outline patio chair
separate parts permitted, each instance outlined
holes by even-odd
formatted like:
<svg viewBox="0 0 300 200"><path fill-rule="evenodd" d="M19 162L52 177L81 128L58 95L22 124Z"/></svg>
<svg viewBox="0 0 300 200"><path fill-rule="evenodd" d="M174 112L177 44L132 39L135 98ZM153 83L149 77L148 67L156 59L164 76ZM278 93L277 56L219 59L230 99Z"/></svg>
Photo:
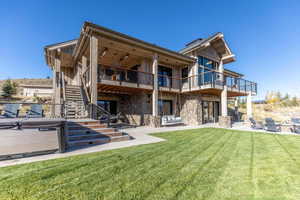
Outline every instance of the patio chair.
<svg viewBox="0 0 300 200"><path fill-rule="evenodd" d="M298 125L294 125L293 127L293 131L294 133L298 133L299 135L300 131L300 124Z"/></svg>
<svg viewBox="0 0 300 200"><path fill-rule="evenodd" d="M44 110L42 109L42 105L40 104L32 104L30 110L27 110L26 114L26 118L42 118L44 115Z"/></svg>
<svg viewBox="0 0 300 200"><path fill-rule="evenodd" d="M295 125L300 125L300 118L291 118L291 122Z"/></svg>
<svg viewBox="0 0 300 200"><path fill-rule="evenodd" d="M264 126L262 122L258 122L253 119L254 118L249 118L251 124L251 128L256 129L264 129Z"/></svg>
<svg viewBox="0 0 300 200"><path fill-rule="evenodd" d="M274 120L271 118L265 118L265 130L275 132L281 132L281 126L280 124L276 124Z"/></svg>
<svg viewBox="0 0 300 200"><path fill-rule="evenodd" d="M0 114L0 118L17 118L19 116L19 112L20 104L5 104L4 107L4 112L1 116Z"/></svg>

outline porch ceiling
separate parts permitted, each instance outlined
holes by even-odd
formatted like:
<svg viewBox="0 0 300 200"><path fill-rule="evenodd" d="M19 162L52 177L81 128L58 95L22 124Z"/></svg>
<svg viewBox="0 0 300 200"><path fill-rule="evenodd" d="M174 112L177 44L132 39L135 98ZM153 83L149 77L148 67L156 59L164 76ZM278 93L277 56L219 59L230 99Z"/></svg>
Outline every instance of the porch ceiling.
<svg viewBox="0 0 300 200"><path fill-rule="evenodd" d="M159 57L159 62L167 63L173 65L187 65L195 62L194 59L176 52L154 45L132 37L128 36L124 34L113 31L88 22L86 22L83 27L82 32L79 39L73 55L77 58L83 54L88 57L89 53L89 38L92 35L98 38L98 45L99 47L98 52L100 56L104 48L106 48L110 51L117 51L137 57L150 59L152 60L154 53L157 53Z"/></svg>
<svg viewBox="0 0 300 200"><path fill-rule="evenodd" d="M144 92L147 93L151 93L152 91L152 89L138 88L127 87L121 86L111 85L107 85L99 83L98 84L98 93L101 92L107 93L122 94L132 94Z"/></svg>

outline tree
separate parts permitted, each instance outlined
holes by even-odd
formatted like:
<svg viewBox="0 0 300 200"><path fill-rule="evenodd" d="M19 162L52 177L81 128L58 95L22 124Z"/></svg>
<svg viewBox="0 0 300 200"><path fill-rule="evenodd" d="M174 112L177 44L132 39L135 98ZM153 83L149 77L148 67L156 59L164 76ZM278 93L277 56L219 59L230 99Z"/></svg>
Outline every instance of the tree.
<svg viewBox="0 0 300 200"><path fill-rule="evenodd" d="M298 100L296 96L294 96L291 101L292 106L298 106L299 104Z"/></svg>
<svg viewBox="0 0 300 200"><path fill-rule="evenodd" d="M10 98L12 95L16 94L17 90L17 83L14 82L9 79L5 81L2 87L3 94L2 95L2 96Z"/></svg>

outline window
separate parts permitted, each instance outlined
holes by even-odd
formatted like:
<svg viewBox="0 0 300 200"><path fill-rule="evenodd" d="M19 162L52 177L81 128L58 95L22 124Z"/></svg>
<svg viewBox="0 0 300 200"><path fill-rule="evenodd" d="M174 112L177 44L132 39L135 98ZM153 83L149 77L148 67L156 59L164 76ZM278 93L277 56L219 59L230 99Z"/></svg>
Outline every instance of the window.
<svg viewBox="0 0 300 200"><path fill-rule="evenodd" d="M198 62L199 66L198 71L199 76L198 80L198 84L201 85L210 84L214 79L215 81L215 74L213 70L217 70L218 66L218 63L214 61L209 59L202 56L198 56Z"/></svg>
<svg viewBox="0 0 300 200"><path fill-rule="evenodd" d="M99 100L101 101L97 101L97 104L103 108L111 114L116 115L117 113L117 101L105 100Z"/></svg>
<svg viewBox="0 0 300 200"><path fill-rule="evenodd" d="M159 99L158 101L159 113L161 115L172 115L173 113L173 104L172 100L163 100Z"/></svg>
<svg viewBox="0 0 300 200"><path fill-rule="evenodd" d="M168 87L172 86L172 78L171 80L172 74L172 68L168 68L163 66L158 66L158 85L164 87Z"/></svg>
<svg viewBox="0 0 300 200"><path fill-rule="evenodd" d="M218 68L218 63L214 61L209 59L202 56L198 56L198 64L205 67L206 68L212 69L215 70Z"/></svg>
<svg viewBox="0 0 300 200"><path fill-rule="evenodd" d="M188 82L188 67L186 67L182 69L181 77L182 79L182 83L184 83Z"/></svg>

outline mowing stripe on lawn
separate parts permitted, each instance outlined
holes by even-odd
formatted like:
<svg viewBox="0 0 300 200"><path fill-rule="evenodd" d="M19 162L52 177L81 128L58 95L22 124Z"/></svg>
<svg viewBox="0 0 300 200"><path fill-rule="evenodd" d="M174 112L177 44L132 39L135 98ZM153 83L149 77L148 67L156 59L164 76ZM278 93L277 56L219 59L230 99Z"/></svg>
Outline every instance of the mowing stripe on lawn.
<svg viewBox="0 0 300 200"><path fill-rule="evenodd" d="M185 146L177 146L180 147L170 151L162 151L161 156L156 157L155 159L149 161L139 168L133 167L132 169L124 171L125 176L122 174L118 174L110 180L103 182L102 185L103 189L98 187L93 189L97 191L102 191L102 195L109 194L117 194L118 191L126 190L126 193L135 186L134 184L142 181L146 177L150 174L155 174L158 169L163 169L159 167L169 163L174 162L173 160L181 159L181 162L185 157L185 155L188 155L196 149L203 143L207 141L214 141L217 136L210 133L209 138L205 138L203 141L203 138L198 136L196 140L187 140ZM113 187L105 188L105 185L110 184L110 182L113 182ZM144 173L139 173L139 170L143 170ZM190 149L189 146L195 147ZM183 148L186 151L182 151ZM176 155L173 158L172 155ZM119 180L120 177L123 180ZM196 144L198 145L193 145L193 143ZM125 189L128 188L128 190Z"/></svg>
<svg viewBox="0 0 300 200"><path fill-rule="evenodd" d="M195 172L190 175L188 174L183 174L181 178L180 176L174 181L178 181L174 183L177 184L179 188L175 194L169 193L170 197L173 199L185 199L189 198L193 199L195 198L197 199L205 197L205 199L212 195L214 191L217 182L220 176L224 173L224 169L230 160L233 152L239 139L239 135L232 134L228 130L227 134L230 134L230 137L225 142L218 146L214 152L207 152L212 154L211 156L207 155L207 159L203 161L202 160L203 164L195 167ZM203 190L203 186L207 188L209 190ZM211 173L214 176L210 176ZM188 198L187 195L191 195ZM172 185L173 180L171 180Z"/></svg>
<svg viewBox="0 0 300 200"><path fill-rule="evenodd" d="M266 198L282 200L287 198L289 191L288 191L285 179L288 174L284 165L288 162L280 159L285 154L280 146L274 139L274 135L264 134L256 134L256 142L258 147L255 152L256 160L255 172L257 189L257 195L261 198Z"/></svg>
<svg viewBox="0 0 300 200"><path fill-rule="evenodd" d="M107 177L109 181L112 178L110 177L112 173L110 170L105 170L103 171L107 173L105 174L108 176L103 176L103 173L101 173L102 170L100 171L96 169L96 174L93 171L94 170L88 169L87 172L91 171L92 175L96 175L94 176L90 178L94 178L91 180L87 180L87 183L91 184L91 181L95 180L95 182L102 181L98 179L97 178L96 176L97 173L101 175L100 179L101 178L103 178ZM84 182L88 177L85 175L82 176L80 176L80 180L79 182L75 182L79 179L74 180L76 181L74 182L75 181L69 182L67 183L70 184L80 184L80 182ZM122 166L124 167L125 169L127 164L130 167L132 160L125 160L124 164L119 162L115 164ZM165 147L166 151L168 149L177 149L175 148L174 147L179 144L173 144L172 146L168 146L164 145L163 147ZM142 158L148 158L151 162L151 158L150 160L149 157L145 156L142 155ZM143 159L140 163L136 163L136 164L140 164L144 163L145 160ZM188 141L183 138L182 142ZM137 156L135 156L135 158L140 158ZM164 150L164 148L160 148L162 149L160 150ZM157 156L155 153L154 157ZM115 172L114 174L119 174ZM101 183L104 184L105 184L105 182ZM70 176L73 177L74 175ZM151 148L154 149L156 148ZM186 137L188 137L187 135ZM93 165L92 167L94 167ZM125 171L124 169L123 171Z"/></svg>
<svg viewBox="0 0 300 200"><path fill-rule="evenodd" d="M197 199L249 199L254 199L254 195L252 189L254 185L252 181L250 171L253 166L253 162L251 162L251 157L254 155L250 152L253 148L252 137L253 135L250 133L241 132L235 133L231 133L239 136L236 143L233 147L232 152L228 151L226 152L225 156L221 158L218 164L221 164L225 158L226 165L224 163L220 168L217 164L213 167L207 169L203 173L214 174L214 177L208 176L209 184L196 184L200 179L195 180L194 185L189 186L192 188L190 192L185 195ZM206 178L205 174L204 175L204 181ZM217 176L219 172L220 176ZM228 158L228 163L226 160ZM194 194L191 192L194 191Z"/></svg>
<svg viewBox="0 0 300 200"><path fill-rule="evenodd" d="M178 175L178 171L191 164L190 163L197 157L201 155L205 152L210 150L212 148L217 144L221 143L228 138L223 136L227 135L222 133L221 137L217 135L218 139L209 143L205 142L203 146L198 145L198 148L194 148L189 151L186 151L186 157L180 156L177 158L172 160L164 166L160 168L157 168L147 173L151 176L143 176L141 181L140 187L131 187L123 193L118 193L116 198L120 198L123 196L129 198L133 198L132 195L139 194L133 197L137 198L144 199L149 195L150 195L152 191L157 191L157 187L158 188L170 179L177 175ZM142 181L143 180L148 180L146 181ZM146 190L143 188L147 188Z"/></svg>

